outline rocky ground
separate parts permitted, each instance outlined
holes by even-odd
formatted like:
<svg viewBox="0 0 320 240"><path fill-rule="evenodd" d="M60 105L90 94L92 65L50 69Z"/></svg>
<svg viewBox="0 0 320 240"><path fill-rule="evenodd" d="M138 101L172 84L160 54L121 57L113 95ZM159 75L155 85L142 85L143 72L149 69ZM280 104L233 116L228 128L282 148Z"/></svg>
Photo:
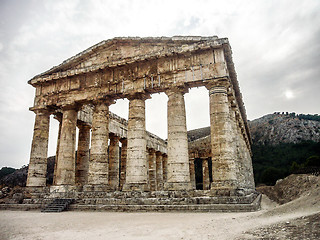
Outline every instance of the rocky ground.
<svg viewBox="0 0 320 240"><path fill-rule="evenodd" d="M301 239L308 240L313 240L320 239L320 213L316 213L309 216L304 216L299 218L293 219L290 221L282 222L270 225L266 227L258 228L257 229L248 231L245 233L246 237L241 239L275 239L275 240L279 239L301 240Z"/></svg>
<svg viewBox="0 0 320 240"><path fill-rule="evenodd" d="M279 196L285 203L279 204L269 199L267 195L263 195L261 210L256 212L234 213L183 213L179 212L153 213L85 212L42 213L38 211L0 211L0 239L109 239L211 239L226 240L261 239L307 239L316 240L320 239L320 176L304 175L294 175L276 183L277 194L269 190L268 195ZM292 187L299 190L293 192Z"/></svg>

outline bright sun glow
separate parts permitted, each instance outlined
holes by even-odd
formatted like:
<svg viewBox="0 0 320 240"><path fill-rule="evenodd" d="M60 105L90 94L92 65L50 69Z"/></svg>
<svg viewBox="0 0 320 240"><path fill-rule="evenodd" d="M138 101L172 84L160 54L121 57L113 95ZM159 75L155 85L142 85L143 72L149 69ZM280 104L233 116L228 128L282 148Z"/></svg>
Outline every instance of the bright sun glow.
<svg viewBox="0 0 320 240"><path fill-rule="evenodd" d="M291 99L294 98L294 95L292 91L290 90L286 90L285 95L287 99Z"/></svg>

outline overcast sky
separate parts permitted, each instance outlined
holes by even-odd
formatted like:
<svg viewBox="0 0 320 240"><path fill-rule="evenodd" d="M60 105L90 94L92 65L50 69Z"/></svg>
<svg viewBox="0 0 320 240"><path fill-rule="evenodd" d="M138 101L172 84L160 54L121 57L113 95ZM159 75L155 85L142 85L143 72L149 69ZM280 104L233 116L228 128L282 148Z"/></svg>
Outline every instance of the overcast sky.
<svg viewBox="0 0 320 240"><path fill-rule="evenodd" d="M28 164L34 123L34 114L27 109L33 105L34 88L26 83L32 77L47 70L51 67L101 41L119 36L153 36L195 35L228 37L233 51L233 57L248 117L251 120L276 111L286 111L300 113L320 113L320 60L320 0L309 1L297 0L283 1L277 0L227 1L183 0L153 1L149 0L123 1L116 0L86 1L0 0L0 133L0 167L5 166L19 167ZM205 88L191 89L186 95L187 125L188 129L209 126L208 94ZM146 109L147 129L163 138L167 138L166 105L167 97L163 94L155 94L147 103ZM50 129L49 156L54 155L58 123L52 119ZM120 100L110 110L127 119L128 101Z"/></svg>

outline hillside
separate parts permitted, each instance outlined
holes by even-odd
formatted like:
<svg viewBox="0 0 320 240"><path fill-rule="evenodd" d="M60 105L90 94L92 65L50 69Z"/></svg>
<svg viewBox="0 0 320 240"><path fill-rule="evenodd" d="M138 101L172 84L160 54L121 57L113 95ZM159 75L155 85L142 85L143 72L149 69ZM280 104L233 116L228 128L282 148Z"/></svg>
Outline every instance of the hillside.
<svg viewBox="0 0 320 240"><path fill-rule="evenodd" d="M275 113L273 114L269 114L262 117L249 122L249 126L251 133L252 140L255 145L275 145L283 143L292 143L296 144L305 141L309 141L320 142L320 121L304 119L292 113L285 114Z"/></svg>
<svg viewBox="0 0 320 240"><path fill-rule="evenodd" d="M311 116L319 116L317 115L296 115L293 113L283 114L277 113L269 114L257 119L248 122L249 127L252 139L254 145L276 145L284 143L292 143L297 144L306 141L320 142L320 117L312 118ZM193 141L200 138L210 135L210 127L201 128L188 131L188 141ZM300 117L302 116L310 116L310 117ZM318 119L316 120L309 120L311 119Z"/></svg>
<svg viewBox="0 0 320 240"><path fill-rule="evenodd" d="M292 173L299 172L299 169L305 169L308 173L312 170L309 168L316 165L319 169L320 160L315 160L320 158L320 123L318 115L297 115L293 113L273 113L249 122L249 126L253 142L252 148L253 158L252 156L255 180L256 184L263 183L269 185L275 184L276 180L287 176ZM315 159L312 163L309 159Z"/></svg>

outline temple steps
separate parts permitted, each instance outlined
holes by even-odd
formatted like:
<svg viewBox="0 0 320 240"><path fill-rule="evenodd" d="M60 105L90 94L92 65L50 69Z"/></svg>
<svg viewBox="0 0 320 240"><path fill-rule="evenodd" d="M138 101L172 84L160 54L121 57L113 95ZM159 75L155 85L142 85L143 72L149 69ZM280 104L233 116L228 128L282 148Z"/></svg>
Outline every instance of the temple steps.
<svg viewBox="0 0 320 240"><path fill-rule="evenodd" d="M54 199L54 201L47 205L40 211L43 212L61 212L67 209L69 206L73 201L73 199Z"/></svg>
<svg viewBox="0 0 320 240"><path fill-rule="evenodd" d="M172 192L168 191L159 191L155 192L74 192L70 198L74 199L73 203L69 206L68 210L73 210L84 211L88 210L93 211L126 211L130 212L139 211L182 211L211 212L242 211L256 211L260 208L261 195L256 192L251 193L245 196L210 196L210 191L206 192L202 191L176 191ZM52 201L53 196L48 196L45 198L38 198L24 199L23 203L30 208L30 205L34 204L43 207ZM55 193L54 198L62 198L63 193Z"/></svg>
<svg viewBox="0 0 320 240"><path fill-rule="evenodd" d="M163 204L146 204L140 198L140 204L120 204L102 203L105 201L104 199L96 200L91 204L86 200L80 200L88 203L79 203L79 200L71 204L68 208L69 211L101 211L124 212L167 212L171 211L184 212L242 212L255 211L260 210L261 194L257 194L259 195L255 195L252 202L247 201L242 201L242 203L229 202L229 203L223 200L219 203L215 204L181 204L175 204L169 203L165 205ZM46 201L48 204L49 199L44 200L36 199L29 199L23 203L25 204L0 204L0 209L23 210L35 210L40 208L44 206Z"/></svg>

